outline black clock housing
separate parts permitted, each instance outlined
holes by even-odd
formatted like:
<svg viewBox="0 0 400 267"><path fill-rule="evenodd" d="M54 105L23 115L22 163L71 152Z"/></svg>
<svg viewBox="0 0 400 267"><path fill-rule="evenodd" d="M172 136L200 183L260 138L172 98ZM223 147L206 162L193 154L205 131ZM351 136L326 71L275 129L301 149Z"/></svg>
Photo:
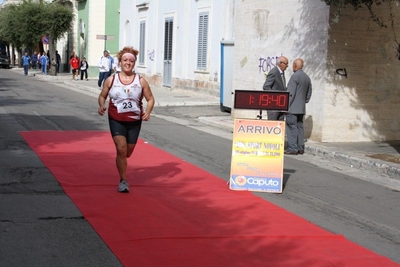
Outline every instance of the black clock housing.
<svg viewBox="0 0 400 267"><path fill-rule="evenodd" d="M289 92L283 91L261 91L239 90L235 90L234 101L234 108L241 109L247 109L270 110L275 110L288 111L289 105Z"/></svg>

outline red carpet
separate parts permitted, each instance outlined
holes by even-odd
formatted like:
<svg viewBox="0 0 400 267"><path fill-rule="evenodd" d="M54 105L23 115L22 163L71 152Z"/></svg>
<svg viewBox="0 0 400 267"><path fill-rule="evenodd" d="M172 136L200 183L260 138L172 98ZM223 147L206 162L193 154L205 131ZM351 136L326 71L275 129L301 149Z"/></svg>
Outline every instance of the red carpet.
<svg viewBox="0 0 400 267"><path fill-rule="evenodd" d="M20 133L47 167L59 181L65 191L104 241L125 266L151 267L156 266L199 266L203 267L264 266L364 266L400 266L388 259L347 240L343 236L330 233L287 211L247 192L230 191L224 181L203 170L140 140L133 155L129 160L128 178L131 188L131 194L121 194L117 192L118 177L115 165L115 151L109 132L86 132L34 131Z"/></svg>

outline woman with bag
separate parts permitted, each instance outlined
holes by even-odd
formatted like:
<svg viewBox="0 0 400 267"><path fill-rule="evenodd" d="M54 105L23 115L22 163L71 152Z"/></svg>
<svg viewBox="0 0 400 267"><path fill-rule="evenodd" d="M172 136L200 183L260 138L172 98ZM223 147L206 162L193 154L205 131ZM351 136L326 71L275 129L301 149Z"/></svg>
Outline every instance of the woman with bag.
<svg viewBox="0 0 400 267"><path fill-rule="evenodd" d="M88 76L87 71L89 67L88 62L87 62L85 57L83 57L81 62L80 63L80 80L83 80L84 74L85 76L86 81L88 81Z"/></svg>

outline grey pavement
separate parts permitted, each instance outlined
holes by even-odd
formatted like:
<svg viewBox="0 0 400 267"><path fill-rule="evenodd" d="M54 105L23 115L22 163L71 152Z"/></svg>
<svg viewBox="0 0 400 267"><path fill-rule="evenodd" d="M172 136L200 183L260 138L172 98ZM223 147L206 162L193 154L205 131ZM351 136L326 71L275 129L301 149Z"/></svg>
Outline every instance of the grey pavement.
<svg viewBox="0 0 400 267"><path fill-rule="evenodd" d="M325 142L323 143L307 140L305 148L305 153L326 159L326 160L339 162L347 165L355 169L362 169L377 173L377 176L382 175L396 182L400 181L400 140L387 142ZM172 90L168 88L151 86L151 88L156 100L155 106L184 106L207 105L219 105L220 101L219 97L189 90ZM65 73L61 73L56 76L44 75L39 72L30 70L29 76L34 76L34 78L44 80L61 85L65 88L97 98L100 91L97 85L97 77L91 77L89 81L83 80L73 81L71 74ZM198 120L204 124L232 132L233 126L233 120L229 113L222 112L217 116L199 116ZM19 68L13 68L12 71L20 72L23 76L23 70ZM290 154L290 157L302 157L301 155L295 156Z"/></svg>

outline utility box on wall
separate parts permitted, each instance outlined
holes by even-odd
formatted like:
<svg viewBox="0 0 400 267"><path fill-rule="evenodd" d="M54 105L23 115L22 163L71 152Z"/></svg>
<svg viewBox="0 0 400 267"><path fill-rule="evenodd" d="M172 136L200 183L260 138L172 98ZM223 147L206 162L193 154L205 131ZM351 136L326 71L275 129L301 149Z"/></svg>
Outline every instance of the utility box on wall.
<svg viewBox="0 0 400 267"><path fill-rule="evenodd" d="M220 95L220 105L221 111L226 112L230 112L232 107L233 99L233 91L234 91L232 87L233 75L234 49L234 41L229 41L221 40L221 72Z"/></svg>

